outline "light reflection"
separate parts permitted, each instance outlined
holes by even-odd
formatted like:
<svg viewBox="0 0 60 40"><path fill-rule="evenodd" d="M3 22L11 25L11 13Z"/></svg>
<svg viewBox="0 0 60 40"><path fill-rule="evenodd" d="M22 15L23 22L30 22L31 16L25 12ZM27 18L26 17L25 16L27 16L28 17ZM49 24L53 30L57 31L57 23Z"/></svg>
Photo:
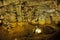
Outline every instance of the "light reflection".
<svg viewBox="0 0 60 40"><path fill-rule="evenodd" d="M16 37L14 40L18 40Z"/></svg>
<svg viewBox="0 0 60 40"><path fill-rule="evenodd" d="M41 29L38 28L34 31L37 33L41 33Z"/></svg>

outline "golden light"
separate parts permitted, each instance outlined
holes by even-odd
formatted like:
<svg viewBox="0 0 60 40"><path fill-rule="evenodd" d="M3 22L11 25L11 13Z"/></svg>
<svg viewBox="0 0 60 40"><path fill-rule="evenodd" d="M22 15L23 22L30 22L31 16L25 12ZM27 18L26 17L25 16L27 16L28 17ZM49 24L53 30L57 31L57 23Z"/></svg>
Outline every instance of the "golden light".
<svg viewBox="0 0 60 40"><path fill-rule="evenodd" d="M45 16L43 15L41 16L40 16L39 20L39 24L44 25L45 23Z"/></svg>
<svg viewBox="0 0 60 40"><path fill-rule="evenodd" d="M45 24L45 20L41 20L40 19L39 24L44 25Z"/></svg>
<svg viewBox="0 0 60 40"><path fill-rule="evenodd" d="M34 31L37 33L41 33L41 29L38 28Z"/></svg>

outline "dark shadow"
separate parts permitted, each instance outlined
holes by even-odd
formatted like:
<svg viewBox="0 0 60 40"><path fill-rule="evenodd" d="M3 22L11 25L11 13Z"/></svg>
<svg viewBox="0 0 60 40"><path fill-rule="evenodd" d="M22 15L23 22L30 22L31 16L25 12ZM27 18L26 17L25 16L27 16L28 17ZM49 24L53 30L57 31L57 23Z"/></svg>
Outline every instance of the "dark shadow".
<svg viewBox="0 0 60 40"><path fill-rule="evenodd" d="M58 32L50 38L47 40L60 40L60 32Z"/></svg>
<svg viewBox="0 0 60 40"><path fill-rule="evenodd" d="M1 19L0 19L1 23L0 21L0 26L4 25L3 24L3 20Z"/></svg>
<svg viewBox="0 0 60 40"><path fill-rule="evenodd" d="M60 21L55 25L58 27L60 27Z"/></svg>
<svg viewBox="0 0 60 40"><path fill-rule="evenodd" d="M43 33L46 34L52 34L56 32L57 31L53 28L49 26L45 26L43 29Z"/></svg>
<svg viewBox="0 0 60 40"><path fill-rule="evenodd" d="M60 0L57 0L57 5L60 5Z"/></svg>

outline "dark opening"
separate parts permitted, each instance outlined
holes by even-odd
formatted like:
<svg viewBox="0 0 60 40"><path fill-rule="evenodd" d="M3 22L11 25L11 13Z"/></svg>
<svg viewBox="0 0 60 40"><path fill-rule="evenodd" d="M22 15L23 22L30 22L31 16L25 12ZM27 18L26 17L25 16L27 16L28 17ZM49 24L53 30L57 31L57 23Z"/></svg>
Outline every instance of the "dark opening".
<svg viewBox="0 0 60 40"><path fill-rule="evenodd" d="M43 33L46 34L51 34L55 33L56 30L50 26L45 26L43 29Z"/></svg>
<svg viewBox="0 0 60 40"><path fill-rule="evenodd" d="M59 26L60 28L60 22L59 22L56 24L58 28Z"/></svg>
<svg viewBox="0 0 60 40"><path fill-rule="evenodd" d="M3 20L1 19L0 19L1 23L0 21L0 26L4 25L3 24Z"/></svg>
<svg viewBox="0 0 60 40"><path fill-rule="evenodd" d="M57 0L57 5L60 5L60 0Z"/></svg>

